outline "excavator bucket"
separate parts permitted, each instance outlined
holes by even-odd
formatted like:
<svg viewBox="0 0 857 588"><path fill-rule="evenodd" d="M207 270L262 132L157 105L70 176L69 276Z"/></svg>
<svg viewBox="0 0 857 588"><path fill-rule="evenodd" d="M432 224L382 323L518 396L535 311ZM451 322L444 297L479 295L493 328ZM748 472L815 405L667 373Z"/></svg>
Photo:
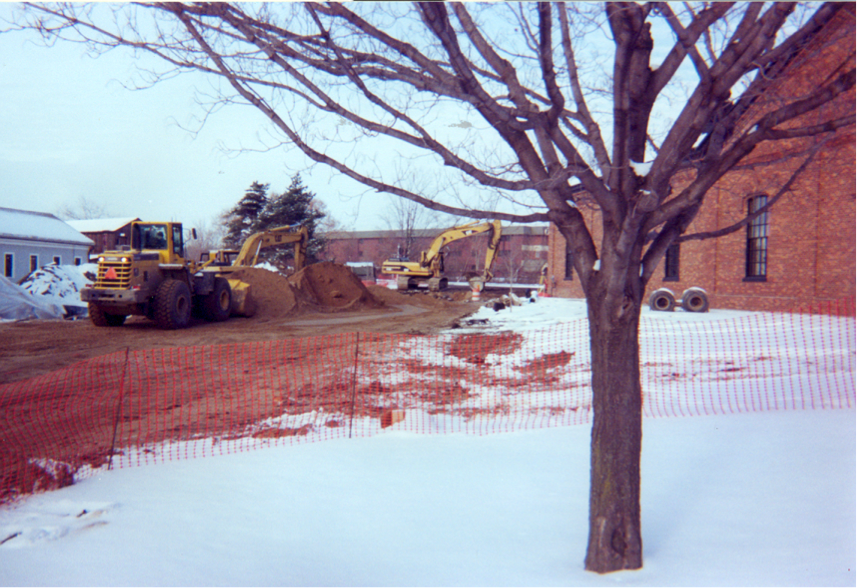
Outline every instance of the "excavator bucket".
<svg viewBox="0 0 857 588"><path fill-rule="evenodd" d="M256 304L252 297L250 284L237 279L228 279L232 291L231 312L234 315L250 317L254 315L256 311Z"/></svg>

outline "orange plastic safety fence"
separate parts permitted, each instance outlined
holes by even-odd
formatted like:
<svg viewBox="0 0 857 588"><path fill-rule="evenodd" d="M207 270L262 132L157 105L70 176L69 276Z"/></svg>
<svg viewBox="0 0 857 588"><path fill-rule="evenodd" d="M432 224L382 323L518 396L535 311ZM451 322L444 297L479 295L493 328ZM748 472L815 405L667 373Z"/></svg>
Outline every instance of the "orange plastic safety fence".
<svg viewBox="0 0 857 588"><path fill-rule="evenodd" d="M118 467L248 450L278 444L375 435L387 427L427 434L460 433L482 434L588 423L591 409L589 337L585 318L543 329L500 332L471 330L428 336L355 333L280 341L121 352L89 360L35 379L0 385L0 503L34 491L61 487L104 467ZM694 416L783 409L853 408L855 400L854 305L852 301L791 313L753 313L730 319L679 320L670 313L644 315L640 329L641 369L644 414L649 417Z"/></svg>

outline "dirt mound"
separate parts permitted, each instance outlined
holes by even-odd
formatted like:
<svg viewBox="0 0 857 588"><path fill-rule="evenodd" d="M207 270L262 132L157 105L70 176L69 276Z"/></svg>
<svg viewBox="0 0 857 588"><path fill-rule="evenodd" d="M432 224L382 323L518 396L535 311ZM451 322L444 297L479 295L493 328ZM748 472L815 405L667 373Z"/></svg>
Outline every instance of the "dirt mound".
<svg viewBox="0 0 857 588"><path fill-rule="evenodd" d="M234 272L229 275L229 279L237 279L249 283L251 287L251 295L256 304L257 310L255 316L266 319L282 317L293 313L298 310L298 297L294 288L284 276L268 270L259 268L245 268Z"/></svg>
<svg viewBox="0 0 857 588"><path fill-rule="evenodd" d="M407 305L416 306L424 308L444 308L454 303L445 298L452 298L447 294L443 294L444 298L421 291L416 291L402 292L382 286L369 286L368 290L375 298L391 306Z"/></svg>
<svg viewBox="0 0 857 588"><path fill-rule="evenodd" d="M292 276L288 280L296 290L299 306L325 312L347 310L372 309L384 306L384 302L372 295L353 272L345 266L329 262L321 262L306 267Z"/></svg>
<svg viewBox="0 0 857 588"><path fill-rule="evenodd" d="M328 262L322 262L308 266L299 272L288 278L265 269L257 268L247 268L231 273L230 278L239 279L251 285L251 295L257 306L256 316L265 319L277 318L299 314L303 312L329 312L379 308L384 306L384 301L378 299L370 293L358 278L345 266Z"/></svg>

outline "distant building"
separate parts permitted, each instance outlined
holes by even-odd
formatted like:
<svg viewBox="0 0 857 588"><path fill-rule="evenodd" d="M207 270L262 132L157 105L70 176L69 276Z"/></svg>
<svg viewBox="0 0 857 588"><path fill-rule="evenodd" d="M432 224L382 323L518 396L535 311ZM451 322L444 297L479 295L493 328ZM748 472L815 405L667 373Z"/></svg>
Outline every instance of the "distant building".
<svg viewBox="0 0 857 588"><path fill-rule="evenodd" d="M88 261L88 251L93 244L91 240L52 214L6 208L0 208L0 255L2 255L3 275L16 283L38 268L54 263L60 265L79 265Z"/></svg>
<svg viewBox="0 0 857 588"><path fill-rule="evenodd" d="M130 246L130 224L141 219L130 218L117 218L74 220L66 221L69 225L92 240L94 244L91 254L98 254L104 251L116 250L121 246Z"/></svg>
<svg viewBox="0 0 857 588"><path fill-rule="evenodd" d="M547 225L504 225L496 259L492 269L495 282L508 282L534 284L538 282L541 267L546 263L548 247ZM384 261L403 255L408 249L403 231L388 230L382 231L331 232L324 235L326 245L322 257L327 260L344 264L348 262L371 262L375 267L377 277L385 278L380 269ZM444 259L445 275L452 281L464 280L467 271L480 271L484 267L488 235L484 234L452 242L446 246ZM420 252L429 248L432 242L444 229L415 229L408 257L413 261L419 261Z"/></svg>

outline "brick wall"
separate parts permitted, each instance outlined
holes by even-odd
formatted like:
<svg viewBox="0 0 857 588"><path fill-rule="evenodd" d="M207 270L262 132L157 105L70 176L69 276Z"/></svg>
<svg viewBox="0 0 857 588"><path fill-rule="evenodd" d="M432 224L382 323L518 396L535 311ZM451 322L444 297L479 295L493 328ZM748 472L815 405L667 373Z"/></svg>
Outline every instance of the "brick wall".
<svg viewBox="0 0 857 588"><path fill-rule="evenodd" d="M809 303L855 297L855 287L855 134L853 126L840 130L824 146L786 194L774 206L769 215L767 274L763 280L751 280L746 277L747 228L717 239L683 242L680 247L678 280L665 280L663 260L647 287L647 294L657 288L668 287L678 296L688 287L697 286L707 290L713 307L779 311L792 309ZM805 138L760 145L742 164L765 164L749 169L731 171L715 184L686 234L711 231L730 226L747 215L749 198L760 193L773 197L804 159L806 151L820 138ZM781 104L779 98L805 95L844 65L853 66L854 28L854 11L843 10L829 29L791 65L789 73L775 89L755 104L744 120L745 127L758 119L759 115ZM566 278L566 241L552 225L549 237L549 284L552 296L584 297L577 275ZM800 125L854 113L855 95L853 90L822 109L794 122ZM596 244L600 244L601 235L598 211L594 209L583 212ZM673 188L678 191L691 177L674 178Z"/></svg>

